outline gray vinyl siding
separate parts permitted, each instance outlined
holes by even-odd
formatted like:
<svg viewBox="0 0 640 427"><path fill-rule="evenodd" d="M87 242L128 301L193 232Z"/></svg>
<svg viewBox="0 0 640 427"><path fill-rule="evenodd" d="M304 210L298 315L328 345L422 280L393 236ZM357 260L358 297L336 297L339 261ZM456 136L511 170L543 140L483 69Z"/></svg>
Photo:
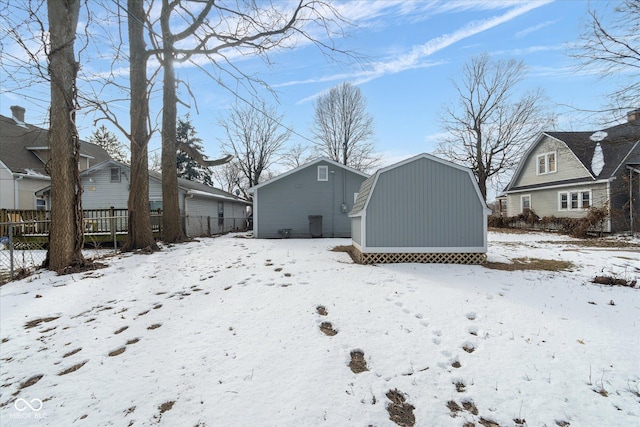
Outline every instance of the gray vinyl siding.
<svg viewBox="0 0 640 427"><path fill-rule="evenodd" d="M353 217L351 220L351 236L353 243L357 244L358 245L362 245L362 239L361 226L362 218L360 217Z"/></svg>
<svg viewBox="0 0 640 427"><path fill-rule="evenodd" d="M607 183L599 183L601 184L584 185L547 189L532 190L520 193L510 194L507 196L508 216L515 216L521 214L521 195L530 195L531 199L531 208L539 217L551 216L573 218L579 218L585 216L587 211L582 209L575 210L560 210L559 194L563 192L578 192L591 191L591 198L592 206L597 207L606 207L608 199Z"/></svg>
<svg viewBox="0 0 640 427"><path fill-rule="evenodd" d="M411 247L420 248L424 247L445 248L481 247L485 246L484 207L479 198L470 176L466 171L426 158L420 158L414 161L379 174L366 209L366 247Z"/></svg>
<svg viewBox="0 0 640 427"><path fill-rule="evenodd" d="M82 177L83 188L82 201L83 209L108 209L112 207L119 209L126 209L128 204L129 184L129 170L124 170L125 174L121 174L119 182L111 182L110 167L106 167L97 171L89 176Z"/></svg>
<svg viewBox="0 0 640 427"><path fill-rule="evenodd" d="M162 186L160 180L150 179L149 182L149 201L163 201L162 192ZM182 200L178 201L182 205ZM183 199L180 195L179 199ZM182 206L180 206L181 211L182 210Z"/></svg>
<svg viewBox="0 0 640 427"><path fill-rule="evenodd" d="M194 198L186 199L188 214L185 219L185 228L187 236L202 236L210 234L212 232L217 232L217 201L211 198Z"/></svg>
<svg viewBox="0 0 640 427"><path fill-rule="evenodd" d="M256 189L255 194L254 223L258 229L254 230L256 238L278 238L283 236L277 231L284 229L291 229L290 237L310 237L308 215L322 215L322 237L351 237L351 227L348 213L353 208L354 196L358 191L365 177L327 162L320 161ZM317 181L317 166L329 166L329 181ZM341 204L346 203L346 212L341 211Z"/></svg>
<svg viewBox="0 0 640 427"><path fill-rule="evenodd" d="M592 177L589 173L566 145L557 139L545 136L536 147L532 150L527 158L519 175L513 186L517 187L531 185L548 183L565 180L586 177ZM540 175L537 174L537 156L546 153L556 151L556 172Z"/></svg>

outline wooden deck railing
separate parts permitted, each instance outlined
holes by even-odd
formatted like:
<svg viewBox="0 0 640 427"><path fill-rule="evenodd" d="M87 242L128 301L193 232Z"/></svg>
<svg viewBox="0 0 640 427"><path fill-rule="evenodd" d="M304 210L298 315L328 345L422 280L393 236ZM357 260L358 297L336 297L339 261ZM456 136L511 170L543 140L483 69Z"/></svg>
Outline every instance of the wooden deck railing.
<svg viewBox="0 0 640 427"><path fill-rule="evenodd" d="M10 235L17 239L47 242L50 227L50 212L34 210L16 210L0 209L0 237ZM120 241L125 239L128 231L128 209L109 209L83 210L84 232L87 241ZM181 219L186 234L192 237L198 237L217 234L232 231L245 230L247 226L245 218L227 218L188 216ZM153 234L158 238L162 238L162 225L163 217L161 211L151 211L150 215Z"/></svg>

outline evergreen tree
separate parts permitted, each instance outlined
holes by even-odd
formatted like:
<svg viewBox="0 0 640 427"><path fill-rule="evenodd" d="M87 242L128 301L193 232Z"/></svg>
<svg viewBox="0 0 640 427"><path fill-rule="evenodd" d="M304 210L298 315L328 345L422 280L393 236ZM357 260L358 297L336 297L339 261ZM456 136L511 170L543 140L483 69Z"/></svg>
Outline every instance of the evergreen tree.
<svg viewBox="0 0 640 427"><path fill-rule="evenodd" d="M98 145L104 149L111 158L119 162L127 164L129 163L129 156L125 147L117 138L114 134L109 131L103 124L89 137L89 142Z"/></svg>
<svg viewBox="0 0 640 427"><path fill-rule="evenodd" d="M201 165L191 156L187 153L181 150L177 150L177 171L178 177L202 183L213 187L212 175L211 171L206 167ZM184 144L189 145L199 152L203 152L202 140L196 136L196 132L192 125L188 114L185 119L179 119L177 124L176 135L177 144Z"/></svg>

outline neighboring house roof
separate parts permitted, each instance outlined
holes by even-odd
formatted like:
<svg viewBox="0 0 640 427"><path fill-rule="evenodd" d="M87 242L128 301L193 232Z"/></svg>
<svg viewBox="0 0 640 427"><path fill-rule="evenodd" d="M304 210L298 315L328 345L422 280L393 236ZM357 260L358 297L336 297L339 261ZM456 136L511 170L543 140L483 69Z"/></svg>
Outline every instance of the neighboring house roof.
<svg viewBox="0 0 640 427"><path fill-rule="evenodd" d="M248 205L252 203L241 198L217 188L206 185L198 182L192 181L182 178L178 178L178 187L183 189L189 194L214 198L232 201ZM87 176L108 167L120 167L126 169L130 169L129 165L111 159L94 166L81 172L81 176ZM162 174L155 171L149 171L150 178L162 182ZM39 191L41 192L47 190L47 188Z"/></svg>
<svg viewBox="0 0 640 427"><path fill-rule="evenodd" d="M635 120L598 131L560 132L543 132L529 148L522 158L512 178L505 191L512 191L539 188L560 185L568 185L599 180L604 180L613 177L619 170L621 166L632 164L638 164L640 160L640 120ZM526 160L536 147L545 137L551 137L565 144L590 175L590 177L564 180L525 186L514 186L521 172ZM593 161L599 145L602 153L602 168L599 172L593 170Z"/></svg>
<svg viewBox="0 0 640 427"><path fill-rule="evenodd" d="M426 153L422 153L412 157L378 170L362 184L352 210L349 214L350 217L360 216L365 212L370 199L374 191L378 177L382 174L390 170L395 169L404 165L415 161L419 159L425 158L468 173L469 178L474 186L477 195L486 213L490 212L486 205L472 171L468 168L431 155Z"/></svg>
<svg viewBox="0 0 640 427"><path fill-rule="evenodd" d="M350 167L337 162L325 157L321 157L311 161L296 168L284 173L277 176L269 180L251 187L248 191L252 194L255 190L267 185L269 185L277 181L308 167L312 166L321 162L326 162L336 167L347 170L364 177L369 177L369 175L365 173Z"/></svg>
<svg viewBox="0 0 640 427"><path fill-rule="evenodd" d="M48 130L17 121L11 118L0 115L0 160L13 174L29 176L37 176L41 178L49 178L43 160L37 155L38 151L49 149ZM105 150L96 144L81 141L81 156L89 159L89 166L108 160L109 156Z"/></svg>

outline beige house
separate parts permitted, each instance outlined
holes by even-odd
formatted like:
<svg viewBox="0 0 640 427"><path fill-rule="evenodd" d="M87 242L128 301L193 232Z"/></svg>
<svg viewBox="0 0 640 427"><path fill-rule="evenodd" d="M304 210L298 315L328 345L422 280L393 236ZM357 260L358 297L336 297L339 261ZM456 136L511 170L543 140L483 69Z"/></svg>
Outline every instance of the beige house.
<svg viewBox="0 0 640 427"><path fill-rule="evenodd" d="M530 209L541 217L548 216L578 218L585 216L591 207L607 208L610 214L604 229L610 232L639 229L640 186L640 110L634 110L628 114L627 122L603 130L582 132L544 132L537 138L524 155L511 181L505 190L507 201L507 216L516 216Z"/></svg>

